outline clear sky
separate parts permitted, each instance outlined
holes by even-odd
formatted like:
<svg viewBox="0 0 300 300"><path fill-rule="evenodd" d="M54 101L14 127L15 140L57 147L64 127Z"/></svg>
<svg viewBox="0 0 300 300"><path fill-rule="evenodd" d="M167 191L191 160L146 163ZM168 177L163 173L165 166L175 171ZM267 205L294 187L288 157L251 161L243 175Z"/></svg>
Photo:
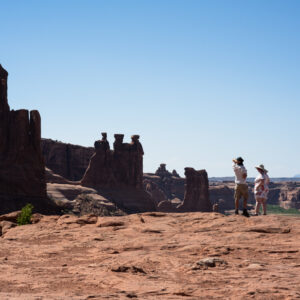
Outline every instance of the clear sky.
<svg viewBox="0 0 300 300"><path fill-rule="evenodd" d="M91 146L100 136L100 132L106 131L112 146L114 133L125 133L125 141L130 141L131 134L140 134L145 153L144 160L144 172L153 172L162 161L170 170L175 169L182 175L185 166L208 170L209 176L223 176L232 175L231 163L232 157L243 156L250 176L255 176L255 164L264 163L271 177L292 176L300 173L300 59L300 1L296 0L235 0L194 0L135 0L118 1L84 0L0 0L0 63L9 71L9 102L12 109L38 109L42 117L42 136L76 144Z"/></svg>

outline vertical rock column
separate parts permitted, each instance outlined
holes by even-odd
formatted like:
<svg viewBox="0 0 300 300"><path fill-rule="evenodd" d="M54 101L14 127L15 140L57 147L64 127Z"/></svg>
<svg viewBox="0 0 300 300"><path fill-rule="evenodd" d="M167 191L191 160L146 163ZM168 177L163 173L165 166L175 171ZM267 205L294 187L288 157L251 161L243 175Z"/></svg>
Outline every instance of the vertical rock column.
<svg viewBox="0 0 300 300"><path fill-rule="evenodd" d="M24 109L15 111L10 111L7 99L7 81L8 73L0 66L0 194L6 196L39 197L46 197L46 188L44 164L42 158L40 146L41 138L41 119L38 111L31 111L29 116L29 111Z"/></svg>
<svg viewBox="0 0 300 300"><path fill-rule="evenodd" d="M207 172L204 170L197 171L192 168L185 168L185 172L186 180L184 200L182 204L176 208L180 211L200 211L207 212L212 211L212 207L211 203L209 199L209 186Z"/></svg>

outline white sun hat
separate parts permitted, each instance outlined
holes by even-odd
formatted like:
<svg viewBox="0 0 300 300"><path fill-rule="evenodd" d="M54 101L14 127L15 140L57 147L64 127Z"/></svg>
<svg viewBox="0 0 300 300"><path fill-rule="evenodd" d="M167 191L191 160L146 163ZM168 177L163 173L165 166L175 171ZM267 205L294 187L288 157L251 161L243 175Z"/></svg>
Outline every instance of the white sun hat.
<svg viewBox="0 0 300 300"><path fill-rule="evenodd" d="M269 171L267 170L266 170L263 164L259 164L261 165L255 166L256 169L259 169L266 173Z"/></svg>

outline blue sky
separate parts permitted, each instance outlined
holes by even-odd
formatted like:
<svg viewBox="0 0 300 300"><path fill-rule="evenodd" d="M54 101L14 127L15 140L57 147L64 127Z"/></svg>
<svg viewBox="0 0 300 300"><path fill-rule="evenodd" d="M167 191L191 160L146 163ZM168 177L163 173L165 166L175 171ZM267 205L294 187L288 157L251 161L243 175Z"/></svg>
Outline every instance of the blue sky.
<svg viewBox="0 0 300 300"><path fill-rule="evenodd" d="M101 131L107 131L111 145L114 133L125 133L125 141L129 141L132 134L140 134L145 153L144 160L144 171L153 172L162 161L170 170L175 169L182 175L184 167L205 168L210 176L224 176L232 174L231 161L233 157L243 156L250 176L255 176L255 164L264 163L272 177L291 176L300 173L299 147L300 109L300 1L253 0L249 1L211 0L133 1L49 0L37 1L0 0L1 22L0 64L9 71L9 102L12 109L26 108L39 110L42 117L42 137L88 146L93 145L94 140L99 139Z"/></svg>

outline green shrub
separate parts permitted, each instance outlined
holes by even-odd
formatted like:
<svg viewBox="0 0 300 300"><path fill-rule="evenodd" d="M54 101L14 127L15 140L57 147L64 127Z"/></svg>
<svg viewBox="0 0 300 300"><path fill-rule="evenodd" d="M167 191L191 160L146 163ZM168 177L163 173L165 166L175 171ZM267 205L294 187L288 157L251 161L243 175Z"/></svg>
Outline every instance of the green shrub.
<svg viewBox="0 0 300 300"><path fill-rule="evenodd" d="M267 213L276 214L281 214L296 215L300 215L300 211L299 210L295 208L285 209L283 208L278 205L273 205L267 204Z"/></svg>
<svg viewBox="0 0 300 300"><path fill-rule="evenodd" d="M19 225L23 225L30 224L31 222L32 213L32 209L34 208L32 204L27 204L26 206L22 208L20 216L17 219L17 224Z"/></svg>

